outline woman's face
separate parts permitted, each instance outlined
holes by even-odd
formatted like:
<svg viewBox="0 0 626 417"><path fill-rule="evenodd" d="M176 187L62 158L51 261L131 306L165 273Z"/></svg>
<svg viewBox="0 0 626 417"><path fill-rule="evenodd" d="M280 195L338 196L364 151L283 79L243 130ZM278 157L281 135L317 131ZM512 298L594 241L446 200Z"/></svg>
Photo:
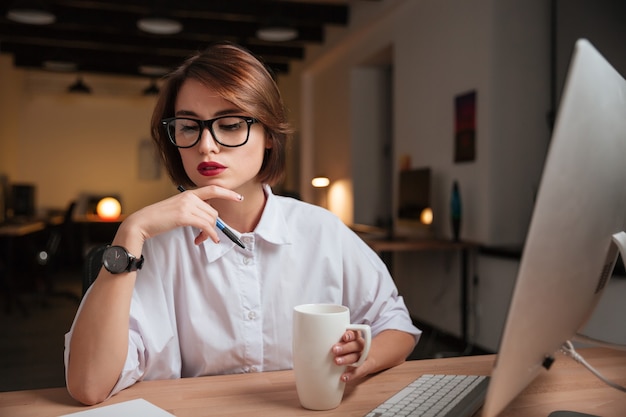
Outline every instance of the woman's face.
<svg viewBox="0 0 626 417"><path fill-rule="evenodd" d="M255 179L262 165L265 149L271 146L264 129L260 123L255 123L250 126L248 142L239 147L224 147L216 142L208 129L204 129L200 141L190 148L179 148L184 168L190 179L199 187L209 185L216 185L242 193L246 187L254 184L258 185ZM182 85L175 102L175 116L206 120L227 115L254 117L254 115L244 113L228 101L218 96L209 88L195 79L187 79Z"/></svg>

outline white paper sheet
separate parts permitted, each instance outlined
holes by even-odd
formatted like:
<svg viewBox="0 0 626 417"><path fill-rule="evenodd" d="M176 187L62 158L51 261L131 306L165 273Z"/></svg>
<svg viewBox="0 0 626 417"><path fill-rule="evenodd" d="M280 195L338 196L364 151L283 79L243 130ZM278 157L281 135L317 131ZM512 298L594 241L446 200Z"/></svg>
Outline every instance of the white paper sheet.
<svg viewBox="0 0 626 417"><path fill-rule="evenodd" d="M111 417L130 416L153 417L175 417L174 415L168 412L143 399L136 399L128 401L98 408L64 415L58 417Z"/></svg>

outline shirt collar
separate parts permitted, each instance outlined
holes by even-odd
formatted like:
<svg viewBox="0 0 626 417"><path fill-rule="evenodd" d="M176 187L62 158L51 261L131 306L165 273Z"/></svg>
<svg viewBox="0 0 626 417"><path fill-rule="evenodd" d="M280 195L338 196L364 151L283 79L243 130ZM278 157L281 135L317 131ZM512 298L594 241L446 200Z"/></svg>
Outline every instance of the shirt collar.
<svg viewBox="0 0 626 417"><path fill-rule="evenodd" d="M253 233L260 238L270 243L278 245L287 244L291 244L292 241L290 232L285 217L284 207L281 203L279 198L273 194L270 185L264 184L264 189L267 199L265 207L259 223Z"/></svg>
<svg viewBox="0 0 626 417"><path fill-rule="evenodd" d="M276 245L291 244L292 241L290 232L285 217L284 207L281 203L278 197L274 195L269 185L262 185L267 199L259 224L252 233L257 238ZM208 240L203 243L209 262L215 261L229 251L234 249L236 245L227 238L224 237L219 244L214 244L212 241Z"/></svg>

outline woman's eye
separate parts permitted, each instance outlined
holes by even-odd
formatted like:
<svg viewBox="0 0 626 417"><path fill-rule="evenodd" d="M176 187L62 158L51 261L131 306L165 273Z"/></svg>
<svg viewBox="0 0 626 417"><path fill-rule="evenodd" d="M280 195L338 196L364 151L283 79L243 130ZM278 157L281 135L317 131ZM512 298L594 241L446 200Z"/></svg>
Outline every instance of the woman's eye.
<svg viewBox="0 0 626 417"><path fill-rule="evenodd" d="M237 130L241 128L242 122L237 122L233 123L225 124L220 124L219 126L220 130L227 131L232 131Z"/></svg>
<svg viewBox="0 0 626 417"><path fill-rule="evenodd" d="M180 126L180 131L184 133L189 132L197 132L198 130L198 126L195 124L192 124L188 125L184 125Z"/></svg>

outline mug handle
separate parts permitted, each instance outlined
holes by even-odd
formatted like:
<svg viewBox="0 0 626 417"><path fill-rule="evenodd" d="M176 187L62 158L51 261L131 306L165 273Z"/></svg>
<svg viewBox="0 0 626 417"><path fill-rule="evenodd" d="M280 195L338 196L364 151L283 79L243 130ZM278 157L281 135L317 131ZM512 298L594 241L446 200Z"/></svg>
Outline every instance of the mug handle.
<svg viewBox="0 0 626 417"><path fill-rule="evenodd" d="M353 330L361 332L365 341L365 345L363 350L358 361L353 364L348 365L354 367L362 365L368 356L371 345L371 329L369 325L361 324L351 324L346 327L347 330Z"/></svg>

